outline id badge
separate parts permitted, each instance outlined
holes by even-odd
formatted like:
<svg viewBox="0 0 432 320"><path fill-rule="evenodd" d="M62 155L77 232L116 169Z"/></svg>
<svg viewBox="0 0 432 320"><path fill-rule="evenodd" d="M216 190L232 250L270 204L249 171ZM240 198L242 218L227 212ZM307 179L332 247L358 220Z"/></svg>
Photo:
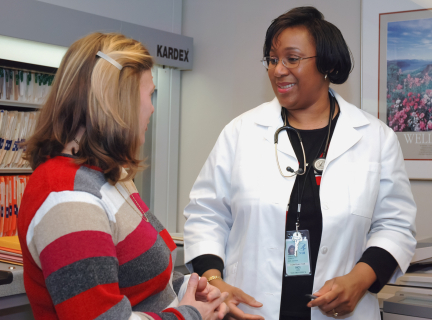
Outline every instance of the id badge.
<svg viewBox="0 0 432 320"><path fill-rule="evenodd" d="M301 235L301 240L298 241L297 252L297 257L295 254L296 242L293 238L293 234L295 236L296 231L286 231L285 250L285 276L304 276L311 275L310 262L310 255L309 230L298 230Z"/></svg>

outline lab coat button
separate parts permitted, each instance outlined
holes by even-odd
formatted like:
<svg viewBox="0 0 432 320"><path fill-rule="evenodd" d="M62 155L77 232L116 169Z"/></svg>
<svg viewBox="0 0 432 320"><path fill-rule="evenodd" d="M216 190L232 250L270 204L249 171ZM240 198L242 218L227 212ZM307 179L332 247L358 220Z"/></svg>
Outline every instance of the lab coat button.
<svg viewBox="0 0 432 320"><path fill-rule="evenodd" d="M327 203L324 203L323 206L324 210L328 210L329 208L329 207Z"/></svg>
<svg viewBox="0 0 432 320"><path fill-rule="evenodd" d="M325 246L324 246L321 248L321 252L322 254L326 254L328 252L328 248Z"/></svg>

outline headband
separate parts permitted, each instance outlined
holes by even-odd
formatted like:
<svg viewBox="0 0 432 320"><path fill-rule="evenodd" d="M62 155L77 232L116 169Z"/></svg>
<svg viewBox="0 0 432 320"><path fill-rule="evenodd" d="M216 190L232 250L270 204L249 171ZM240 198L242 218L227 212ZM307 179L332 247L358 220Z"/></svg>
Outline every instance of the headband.
<svg viewBox="0 0 432 320"><path fill-rule="evenodd" d="M104 53L100 51L98 51L97 56L98 56L104 59L109 62L120 70L122 70L123 66L113 59Z"/></svg>

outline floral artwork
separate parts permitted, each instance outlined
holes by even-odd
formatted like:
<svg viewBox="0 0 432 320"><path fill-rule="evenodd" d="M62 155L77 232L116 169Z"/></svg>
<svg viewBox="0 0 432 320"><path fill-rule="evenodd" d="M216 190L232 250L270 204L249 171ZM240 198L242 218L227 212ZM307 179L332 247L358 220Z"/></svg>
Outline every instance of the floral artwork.
<svg viewBox="0 0 432 320"><path fill-rule="evenodd" d="M387 113L387 124L396 132L405 132L409 131L413 132L432 131L432 18L424 19L390 22L388 23L387 36L387 101L386 105Z"/></svg>

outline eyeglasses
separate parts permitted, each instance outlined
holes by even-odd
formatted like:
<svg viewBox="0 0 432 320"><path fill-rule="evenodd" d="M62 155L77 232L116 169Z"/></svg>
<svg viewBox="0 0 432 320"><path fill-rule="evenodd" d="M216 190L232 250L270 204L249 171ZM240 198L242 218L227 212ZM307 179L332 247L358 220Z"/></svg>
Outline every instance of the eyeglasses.
<svg viewBox="0 0 432 320"><path fill-rule="evenodd" d="M310 56L312 57L307 57L303 58L299 57L289 57L281 59L269 57L264 57L261 61L267 70L275 68L278 64L280 60L284 66L288 69L292 69L298 67L298 64L299 66L301 60L304 60L316 57L318 56Z"/></svg>

